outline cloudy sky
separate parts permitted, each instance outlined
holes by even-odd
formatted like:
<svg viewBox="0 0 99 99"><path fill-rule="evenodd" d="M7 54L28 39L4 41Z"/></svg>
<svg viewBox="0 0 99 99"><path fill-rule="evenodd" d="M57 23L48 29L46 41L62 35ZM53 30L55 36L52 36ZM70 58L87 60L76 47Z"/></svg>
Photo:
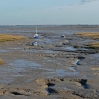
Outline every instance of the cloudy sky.
<svg viewBox="0 0 99 99"><path fill-rule="evenodd" d="M64 24L99 24L99 0L0 0L0 25L50 25L55 24L53 25L59 24L57 25Z"/></svg>

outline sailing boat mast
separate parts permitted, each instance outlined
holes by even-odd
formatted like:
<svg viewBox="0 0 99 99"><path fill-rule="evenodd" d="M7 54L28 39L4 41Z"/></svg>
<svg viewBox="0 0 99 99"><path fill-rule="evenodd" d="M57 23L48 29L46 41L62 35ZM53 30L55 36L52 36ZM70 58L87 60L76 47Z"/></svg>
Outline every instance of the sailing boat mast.
<svg viewBox="0 0 99 99"><path fill-rule="evenodd" d="M36 27L36 35L37 33L37 25Z"/></svg>
<svg viewBox="0 0 99 99"><path fill-rule="evenodd" d="M37 29L37 25L36 28L36 35L35 33L34 38L38 38Z"/></svg>

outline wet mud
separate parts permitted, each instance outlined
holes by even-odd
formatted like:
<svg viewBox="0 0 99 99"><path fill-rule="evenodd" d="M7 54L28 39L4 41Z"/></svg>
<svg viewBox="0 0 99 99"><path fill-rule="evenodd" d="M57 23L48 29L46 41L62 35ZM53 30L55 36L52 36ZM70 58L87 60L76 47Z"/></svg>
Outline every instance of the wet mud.
<svg viewBox="0 0 99 99"><path fill-rule="evenodd" d="M82 38L72 34L77 31L76 28L71 28L57 27L59 28L53 27L49 27L38 28L39 39L34 39L33 36L35 32L34 27L32 33L32 27L28 28L24 27L25 29L17 27L12 27L13 29L11 32L11 28L7 27L6 28L2 27L1 29L2 31L7 28L10 32L9 34L15 34L15 32L13 33L13 31L19 29L18 32L17 30L18 35L23 35L27 37L29 39L24 39L20 41L10 42L1 42L0 45L0 57L4 62L4 64L0 65L0 98L3 99L56 99L99 99L99 89L98 85L99 81L99 51L98 49L94 49L86 48L85 43L89 43L93 41L98 41L98 39L94 40L90 38ZM37 46L31 46L31 45L33 41L39 42ZM65 35L64 39L60 35ZM77 30L82 32L81 28ZM91 30L92 32L92 29L88 29ZM85 31L87 31L86 28Z"/></svg>

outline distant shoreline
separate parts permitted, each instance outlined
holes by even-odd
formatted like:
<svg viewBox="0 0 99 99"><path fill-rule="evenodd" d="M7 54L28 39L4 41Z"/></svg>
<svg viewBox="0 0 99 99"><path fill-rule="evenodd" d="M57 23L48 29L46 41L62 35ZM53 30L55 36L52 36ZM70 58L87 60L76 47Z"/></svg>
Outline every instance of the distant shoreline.
<svg viewBox="0 0 99 99"><path fill-rule="evenodd" d="M35 26L40 27L60 27L73 28L99 28L99 25L0 25L0 27L37 27Z"/></svg>

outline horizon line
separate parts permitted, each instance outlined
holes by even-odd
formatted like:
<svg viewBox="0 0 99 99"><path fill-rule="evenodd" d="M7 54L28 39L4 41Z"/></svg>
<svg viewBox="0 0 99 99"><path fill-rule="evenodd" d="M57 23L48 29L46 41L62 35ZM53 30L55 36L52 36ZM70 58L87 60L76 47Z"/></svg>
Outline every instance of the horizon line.
<svg viewBox="0 0 99 99"><path fill-rule="evenodd" d="M69 26L75 26L76 25L81 26L79 25L86 26L84 25L91 26L97 26L95 25L99 26L99 24L36 24L38 25L34 24L33 25L29 24L27 25L21 24L22 25L15 24L17 25L13 25L7 24L9 25L0 25L1 26L59 26L63 25L66 26L64 25Z"/></svg>

